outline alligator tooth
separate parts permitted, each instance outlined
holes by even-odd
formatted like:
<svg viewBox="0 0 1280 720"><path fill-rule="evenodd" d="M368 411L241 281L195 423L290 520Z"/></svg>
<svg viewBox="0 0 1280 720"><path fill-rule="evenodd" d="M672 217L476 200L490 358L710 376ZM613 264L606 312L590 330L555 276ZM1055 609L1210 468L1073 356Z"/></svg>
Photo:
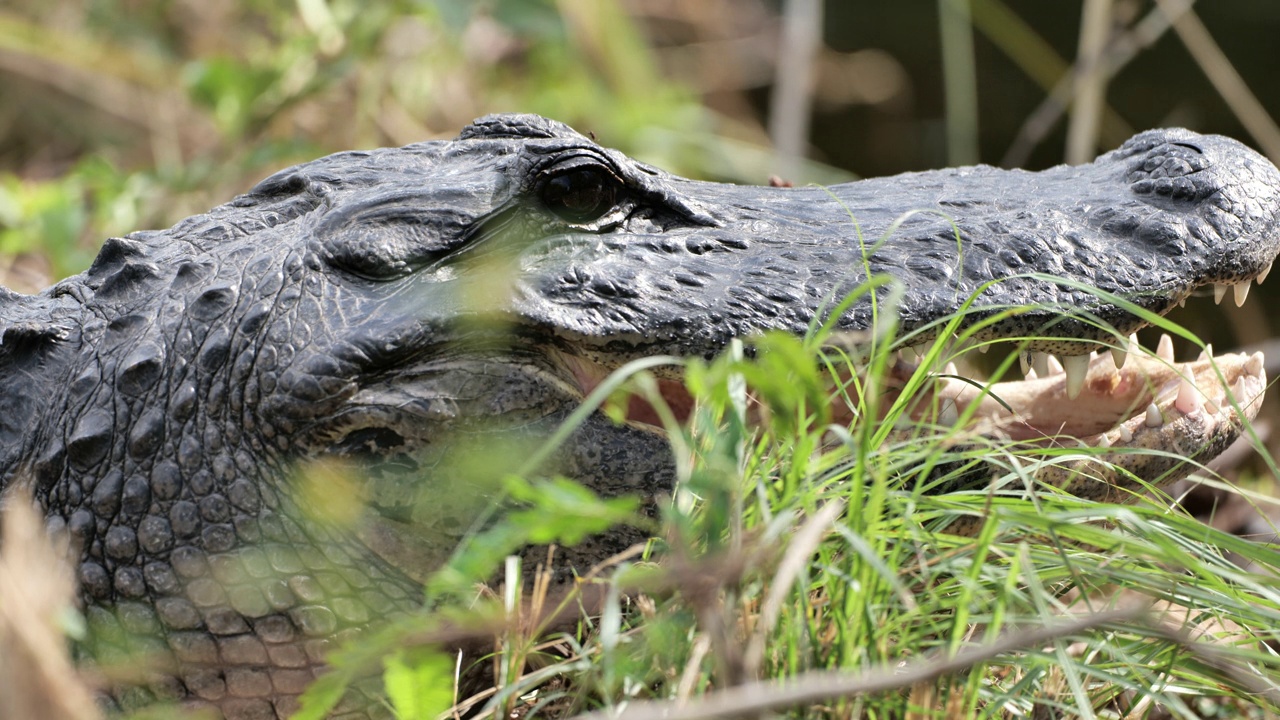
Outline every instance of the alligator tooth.
<svg viewBox="0 0 1280 720"><path fill-rule="evenodd" d="M1220 304L1226 293L1228 287L1224 284L1214 283L1214 294L1215 304Z"/></svg>
<svg viewBox="0 0 1280 720"><path fill-rule="evenodd" d="M1191 367L1188 365L1183 368L1184 377L1180 380L1178 393L1175 403L1175 409L1184 414L1189 414L1200 408L1203 404L1201 394L1193 381L1194 375Z"/></svg>
<svg viewBox="0 0 1280 720"><path fill-rule="evenodd" d="M1206 343L1196 362L1200 362L1208 360L1212 360L1213 354L1212 343Z"/></svg>
<svg viewBox="0 0 1280 720"><path fill-rule="evenodd" d="M1147 427L1153 428L1160 427L1163 423L1163 419L1157 405L1153 402L1147 407L1144 422Z"/></svg>
<svg viewBox="0 0 1280 720"><path fill-rule="evenodd" d="M1246 280L1233 286L1234 300L1236 306L1241 307L1245 302L1251 287L1251 280Z"/></svg>
<svg viewBox="0 0 1280 720"><path fill-rule="evenodd" d="M1092 355L1073 355L1060 358L1066 375L1066 391L1068 399L1076 399L1082 390L1086 377Z"/></svg>
<svg viewBox="0 0 1280 720"><path fill-rule="evenodd" d="M1204 408L1208 414L1217 414L1220 408L1218 403L1213 398L1207 397L1204 400Z"/></svg>
<svg viewBox="0 0 1280 720"><path fill-rule="evenodd" d="M904 362L911 364L918 364L919 360L919 357L912 347L903 347L899 349L899 355Z"/></svg>
<svg viewBox="0 0 1280 720"><path fill-rule="evenodd" d="M1050 375L1056 375L1065 372L1064 367L1065 357L1062 361L1056 356L1050 354L1047 359L1046 363Z"/></svg>
<svg viewBox="0 0 1280 720"><path fill-rule="evenodd" d="M1103 434L1099 436L1099 438L1096 446L1105 448L1111 446L1111 442L1107 434Z"/></svg>
<svg viewBox="0 0 1280 720"><path fill-rule="evenodd" d="M1250 356L1246 362L1245 368L1248 373L1253 376L1260 376L1264 366L1264 357L1262 352L1256 352Z"/></svg>
<svg viewBox="0 0 1280 720"><path fill-rule="evenodd" d="M1247 390L1245 382L1245 378L1241 375L1232 386L1231 391L1237 403L1244 405L1248 399L1247 394Z"/></svg>
<svg viewBox="0 0 1280 720"><path fill-rule="evenodd" d="M1031 352L1031 361L1032 367L1040 377L1047 377L1050 375L1048 362L1049 354L1042 352Z"/></svg>
<svg viewBox="0 0 1280 720"><path fill-rule="evenodd" d="M991 344L989 343L982 343L977 346L979 353L986 355L989 352Z"/></svg>
<svg viewBox="0 0 1280 720"><path fill-rule="evenodd" d="M1162 333L1157 346L1156 356L1160 359L1171 364L1174 360L1174 352L1172 338L1166 333Z"/></svg>
<svg viewBox="0 0 1280 720"><path fill-rule="evenodd" d="M1184 296L1178 300L1178 306L1181 308L1185 308L1186 300L1187 298Z"/></svg>
<svg viewBox="0 0 1280 720"><path fill-rule="evenodd" d="M1126 425L1122 424L1118 428L1120 439L1126 443L1133 441L1133 433Z"/></svg>
<svg viewBox="0 0 1280 720"><path fill-rule="evenodd" d="M1122 338L1117 338L1115 347L1110 348L1110 350L1116 370L1119 370L1123 368L1126 362L1128 354L1128 350L1130 346L1128 341Z"/></svg>
<svg viewBox="0 0 1280 720"><path fill-rule="evenodd" d="M1265 268L1260 272L1256 278L1256 282L1260 284L1265 280L1271 271L1274 260L1268 263Z"/></svg>
<svg viewBox="0 0 1280 720"><path fill-rule="evenodd" d="M1028 379L1030 379L1027 374L1031 372L1030 359L1030 352L1023 352L1018 354L1020 368L1024 376Z"/></svg>
<svg viewBox="0 0 1280 720"><path fill-rule="evenodd" d="M942 374L952 376L959 376L959 371L955 363L956 362L948 362L944 368Z"/></svg>
<svg viewBox="0 0 1280 720"><path fill-rule="evenodd" d="M942 401L938 417L939 424L946 426L954 426L958 421L958 412L954 400L950 398L947 398Z"/></svg>
<svg viewBox="0 0 1280 720"><path fill-rule="evenodd" d="M923 342L915 345L911 348L918 357L923 360L927 354L930 348L930 343L926 342Z"/></svg>
<svg viewBox="0 0 1280 720"><path fill-rule="evenodd" d="M1110 350L1115 368L1118 370L1123 368L1126 362L1128 354L1127 350L1117 347L1110 348Z"/></svg>

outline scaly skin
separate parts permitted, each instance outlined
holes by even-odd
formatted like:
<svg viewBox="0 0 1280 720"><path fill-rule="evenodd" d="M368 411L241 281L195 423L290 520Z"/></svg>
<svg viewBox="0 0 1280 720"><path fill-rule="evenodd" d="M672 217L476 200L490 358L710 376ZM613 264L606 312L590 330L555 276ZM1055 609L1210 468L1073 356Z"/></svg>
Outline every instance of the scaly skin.
<svg viewBox="0 0 1280 720"><path fill-rule="evenodd" d="M338 640L416 607L421 579L484 509L491 494L459 469L481 439L541 437L571 412L593 380L581 368L605 370L652 353L710 357L734 339L771 329L801 332L838 297L885 272L905 288L900 315L906 329L924 328L975 294L971 322L1015 304L1037 306L983 331L986 338L1029 332L1090 341L1040 340L1031 349L1072 356L1111 336L1066 311L1090 313L1127 335L1143 323L1084 289L1026 275L1047 272L1161 313L1203 284L1243 282L1261 273L1277 253L1280 173L1235 141L1175 130L1146 132L1090 165L1029 173L981 167L918 173L827 188L749 188L684 180L638 163L552 121L530 116L490 116L472 124L454 141L335 155L282 171L231 202L170 228L107 241L91 269L36 296L0 295L0 484L30 484L53 528L66 528L82 551L78 573L98 659L142 649L158 662L149 682L113 691L117 704L131 708L159 698L210 707L230 718L284 717ZM647 426L615 425L596 413L549 464L605 494L657 495L670 488L674 474L665 441ZM372 501L353 526L317 520L291 467L327 457L370 467L363 493ZM635 539L620 532L565 555L583 567ZM866 329L872 306L863 300L835 322L842 329ZM359 696L344 707L360 714Z"/></svg>

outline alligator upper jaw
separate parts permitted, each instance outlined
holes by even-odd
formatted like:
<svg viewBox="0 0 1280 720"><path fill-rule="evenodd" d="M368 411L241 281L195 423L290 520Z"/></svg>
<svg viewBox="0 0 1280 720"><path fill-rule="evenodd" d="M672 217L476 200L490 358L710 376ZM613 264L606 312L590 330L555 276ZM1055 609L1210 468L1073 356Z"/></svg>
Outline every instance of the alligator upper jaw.
<svg viewBox="0 0 1280 720"><path fill-rule="evenodd" d="M886 295L902 290L893 303L901 328L922 340L944 318L963 310L976 341L1033 336L1029 349L1071 355L1106 342L1113 331L1126 335L1145 326L1144 312L1162 314L1202 287L1224 295L1230 286L1242 302L1252 281L1264 277L1280 248L1280 173L1263 157L1230 139L1171 130L1146 132L1088 165L1055 167L1034 174L977 167L921 172L819 188L750 188L619 170L644 188L626 213L615 213L605 225L569 226L512 244L519 256L512 311L521 322L555 331L557 338L604 355L713 354L733 339L771 330L801 333L839 304L843 312L829 320L839 330L867 330L876 323Z"/></svg>
<svg viewBox="0 0 1280 720"><path fill-rule="evenodd" d="M1081 379L1072 381L1056 359L1050 359L1045 377L1030 368L1025 379L988 382L959 376L953 364L933 369L898 360L883 380L886 386L880 405L882 411L898 398L899 389L915 372L929 373L929 381L908 402L906 414L918 425L1042 446L1095 448L1088 472L1095 479L1105 475L1108 497L1139 482L1163 485L1188 475L1198 462L1208 461L1245 433L1247 423L1257 416L1266 389L1263 353L1214 355L1210 346L1194 361L1176 362L1168 336L1163 337L1156 352L1146 350L1130 340L1125 354L1090 354ZM579 355L558 352L555 361L584 397L597 387L610 372L603 365ZM664 401L678 420L688 419L695 403L678 379L662 378L657 382ZM626 419L640 425L661 426L660 416L646 401L631 398ZM1081 490L1068 465L1059 464L1045 473L1053 483L1081 494L1100 496L1097 490ZM833 402L835 422L853 422L856 413ZM1145 452L1153 461L1134 461Z"/></svg>

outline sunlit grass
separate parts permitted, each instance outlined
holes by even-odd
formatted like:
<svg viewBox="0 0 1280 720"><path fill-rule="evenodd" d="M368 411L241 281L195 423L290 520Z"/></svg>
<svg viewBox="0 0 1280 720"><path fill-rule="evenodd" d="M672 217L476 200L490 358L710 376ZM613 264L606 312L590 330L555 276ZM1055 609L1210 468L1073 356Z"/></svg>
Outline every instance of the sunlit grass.
<svg viewBox="0 0 1280 720"><path fill-rule="evenodd" d="M393 629L334 657L338 677L392 652L388 688L399 717L619 714L625 717L712 717L753 708L810 717L1131 717L1265 716L1277 710L1280 661L1270 648L1280 627L1280 551L1213 529L1181 513L1158 491L1121 506L1078 498L1035 480L1039 466L1064 462L1088 449L1026 448L930 420L904 421L905 397L883 408L876 391L901 343L886 335L868 347L817 331L806 339L774 334L734 348L714 362L688 361L684 378L699 405L687 425L668 417L681 482L664 505L654 541L571 586L520 578L517 566L500 558L521 542L563 542L627 517L627 505L596 499L565 481L513 481L520 510L463 547L435 585L436 614ZM403 700L404 679L419 671L433 683L449 681L442 669L460 658L419 648L430 659L416 671L402 659L407 631L428 647L459 629L493 638L491 656L461 660L460 675L490 686L470 698ZM586 408L627 387L660 404L643 365L622 372ZM921 376L956 347L948 332L927 349ZM850 402L857 421L850 427L831 423L831 405ZM505 589L476 593L466 581L505 578ZM858 389L831 389L831 371ZM957 535L957 518L978 518ZM1167 331L1186 332L1153 315Z"/></svg>

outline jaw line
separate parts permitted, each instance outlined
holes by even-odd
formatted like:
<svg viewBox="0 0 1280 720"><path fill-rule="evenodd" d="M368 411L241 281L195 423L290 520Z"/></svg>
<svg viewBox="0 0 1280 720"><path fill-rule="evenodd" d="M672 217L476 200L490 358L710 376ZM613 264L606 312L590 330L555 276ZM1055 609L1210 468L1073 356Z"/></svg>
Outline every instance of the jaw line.
<svg viewBox="0 0 1280 720"><path fill-rule="evenodd" d="M990 383L937 374L914 395L905 416L918 426L945 427L965 435L1002 439L1040 447L1091 448L1090 464L1064 463L1036 475L1057 486L1088 497L1117 497L1135 484L1131 478L1116 477L1125 472L1140 480L1165 484L1191 473L1196 457L1215 455L1244 433L1247 423L1256 416L1265 392L1266 380L1262 354L1229 353L1180 363L1134 346L1122 368L1117 369L1107 352L1091 357L1079 395L1068 398L1066 374L1060 371L1044 377ZM584 398L608 376L610 369L593 359L559 350L554 362ZM660 393L678 420L687 421L695 405L679 378L665 376L658 379ZM887 409L918 367L900 361L886 373L880 407ZM638 428L661 429L658 415L646 401L632 396L625 420ZM838 398L832 403L833 422L850 424L858 413ZM1094 478L1089 488L1078 488L1082 474ZM850 391L848 377L838 381Z"/></svg>
<svg viewBox="0 0 1280 720"><path fill-rule="evenodd" d="M907 414L929 432L945 432L952 444L974 442L980 437L1016 442L1008 461L1040 457L1027 471L1037 482L1083 499L1115 503L1129 502L1143 492L1184 478L1246 434L1248 423L1258 414L1267 384L1262 353L1205 356L1188 363L1173 363L1171 352L1162 356L1143 351L1132 352L1120 371L1106 353L1091 359L1079 396L1068 399L1065 374L1060 371L1043 378L992 383L976 387L967 381L940 375L911 399ZM982 519L967 516L947 527L950 534L972 534ZM1043 455L1045 448L1076 450L1065 454ZM912 439L921 437L920 427L910 431Z"/></svg>
<svg viewBox="0 0 1280 720"><path fill-rule="evenodd" d="M956 416L970 415L983 434L995 434L1021 441L1069 437L1085 445L1120 446L1129 441L1122 427L1132 432L1158 427L1198 413L1212 419L1227 420L1237 415L1237 406L1251 419L1256 413L1266 386L1263 355L1230 353L1180 364L1145 352L1134 352L1121 369L1116 369L1110 356L1103 354L1091 358L1079 395L1068 397L1066 373L1059 371L1048 376L976 386L973 382L943 376L913 402L913 416L923 419L931 403L953 407ZM1154 405L1159 416L1149 410Z"/></svg>

